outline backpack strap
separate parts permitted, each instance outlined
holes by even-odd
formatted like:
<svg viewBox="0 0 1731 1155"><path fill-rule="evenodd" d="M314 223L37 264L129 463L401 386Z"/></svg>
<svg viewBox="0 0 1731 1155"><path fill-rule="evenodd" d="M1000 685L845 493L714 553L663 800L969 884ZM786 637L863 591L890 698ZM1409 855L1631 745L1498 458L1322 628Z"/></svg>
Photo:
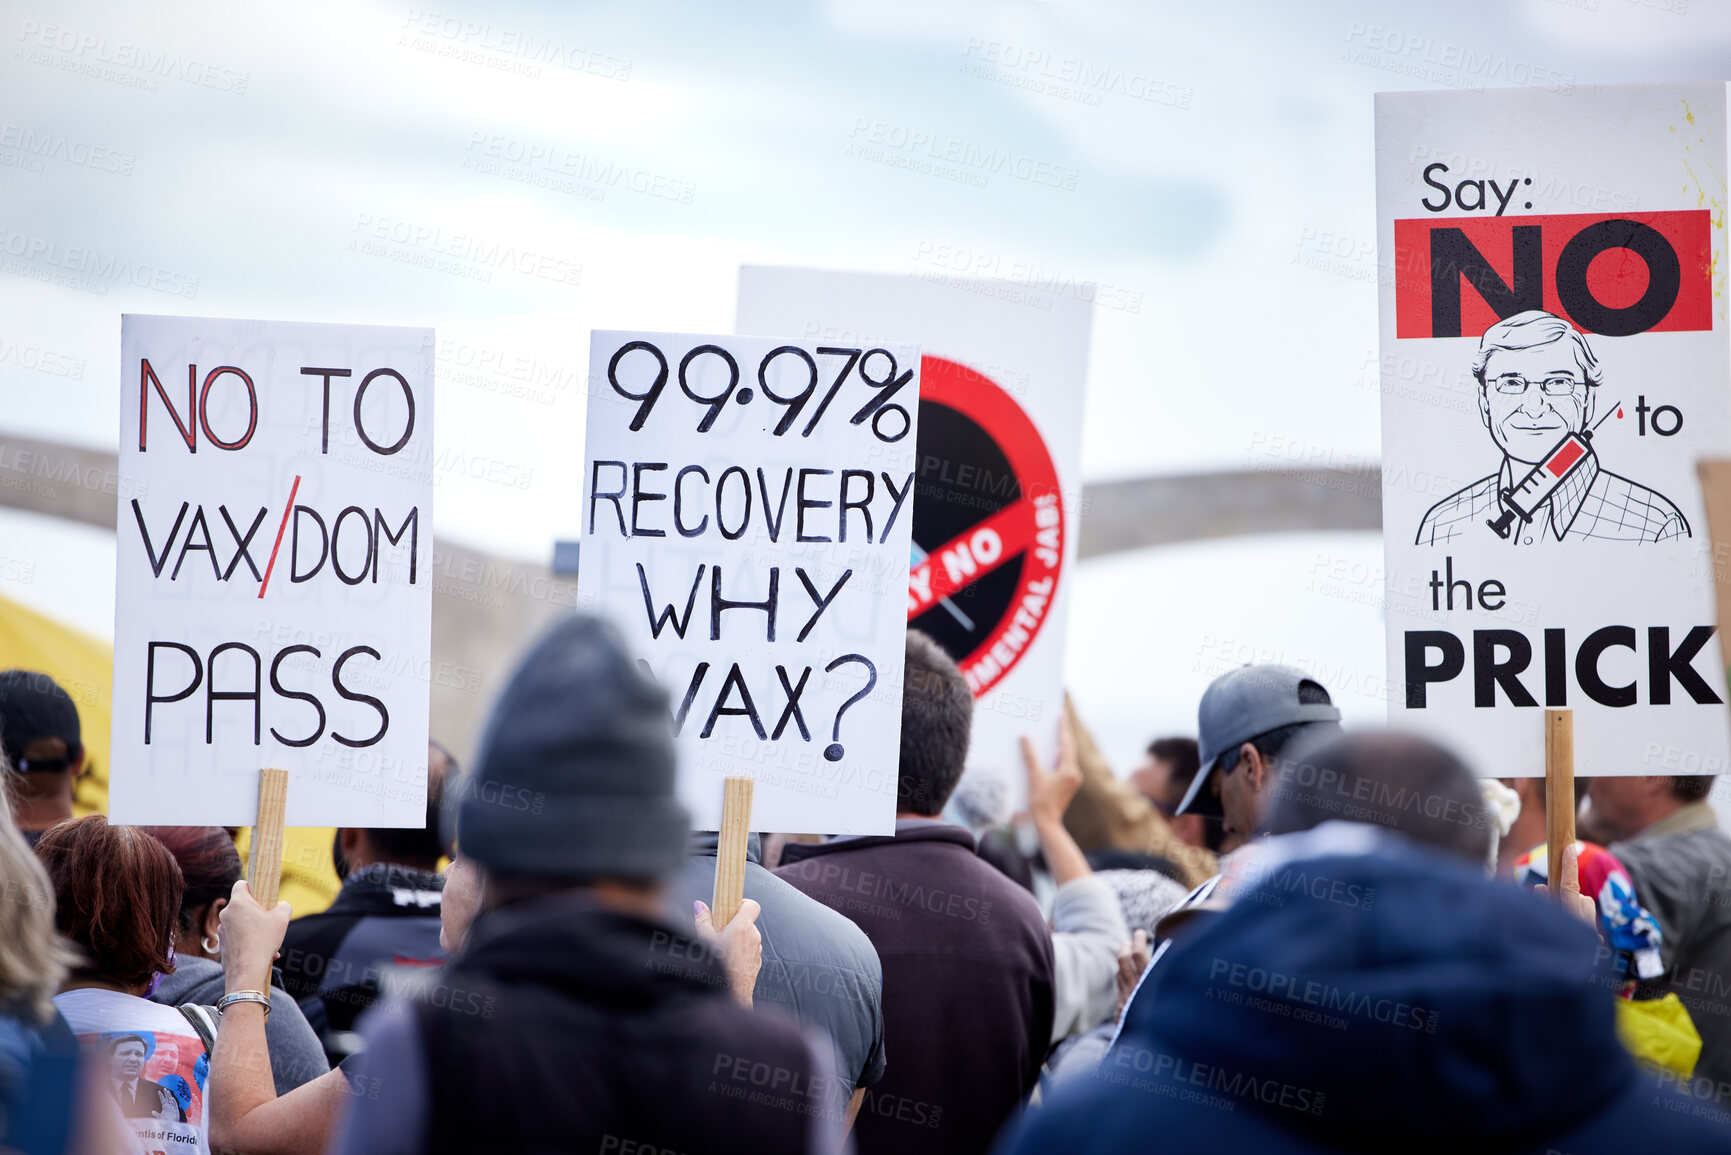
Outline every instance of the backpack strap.
<svg viewBox="0 0 1731 1155"><path fill-rule="evenodd" d="M180 1004L177 1009L193 1028L202 1042L207 1056L213 1055L218 1027L218 1012L210 1006L193 1003Z"/></svg>

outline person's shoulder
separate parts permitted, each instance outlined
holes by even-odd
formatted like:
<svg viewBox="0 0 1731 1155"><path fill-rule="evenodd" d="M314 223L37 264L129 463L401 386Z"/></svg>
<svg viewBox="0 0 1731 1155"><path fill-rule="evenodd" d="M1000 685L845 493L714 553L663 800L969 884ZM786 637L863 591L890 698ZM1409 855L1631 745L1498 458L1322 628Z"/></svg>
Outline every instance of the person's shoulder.
<svg viewBox="0 0 1731 1155"><path fill-rule="evenodd" d="M689 891L695 893L707 888L712 888L718 859L712 854L688 854L679 867L669 878L669 889L677 893ZM757 865L748 861L748 866Z"/></svg>
<svg viewBox="0 0 1731 1155"><path fill-rule="evenodd" d="M425 1055L449 1016L448 1007L436 1008L430 999L401 995L380 1000L361 1014L355 1028L365 1042L362 1049L350 1054L331 1069L340 1071L352 1094L376 1100L388 1080L425 1081Z"/></svg>
<svg viewBox="0 0 1731 1155"><path fill-rule="evenodd" d="M1704 829L1659 836L1650 841L1663 843L1658 851L1671 861L1688 863L1694 871L1710 879L1715 887L1722 886L1731 875L1731 838L1719 825Z"/></svg>
<svg viewBox="0 0 1731 1155"><path fill-rule="evenodd" d="M821 844L790 844L784 848L782 862L770 873L807 895L826 893L842 880L855 878L862 872L874 875L893 875L906 869L912 859L907 852L911 844L891 836L863 835L837 838Z"/></svg>
<svg viewBox="0 0 1731 1155"><path fill-rule="evenodd" d="M812 860L803 858L790 862L784 861L768 872L774 877L804 894L808 894L808 884L814 879L813 868L807 865Z"/></svg>
<svg viewBox="0 0 1731 1155"><path fill-rule="evenodd" d="M773 933L777 954L784 957L822 955L827 961L842 962L873 974L882 974L876 950L863 930L851 919L801 890L774 872L752 862L746 868L744 894L762 906L760 925L767 938Z"/></svg>
<svg viewBox="0 0 1731 1155"><path fill-rule="evenodd" d="M811 1052L802 1028L785 1007L769 1004L752 1009L746 1009L721 989L707 989L694 993L681 1015L680 1033L685 1036L684 1048L689 1051L694 1045L706 1048L712 1043L727 1050L734 1060L768 1061L809 1071Z"/></svg>
<svg viewBox="0 0 1731 1155"><path fill-rule="evenodd" d="M782 860L770 873L803 892L809 892L821 878L865 854L869 856L872 849L864 839L845 838L817 844L791 843L783 849Z"/></svg>
<svg viewBox="0 0 1731 1155"><path fill-rule="evenodd" d="M81 1034L139 1031L193 1036L194 1030L178 1010L134 995L102 989L81 988L56 995L53 1001L67 1023L75 1033Z"/></svg>
<svg viewBox="0 0 1731 1155"><path fill-rule="evenodd" d="M328 940L339 953L363 957L370 954L381 958L394 957L402 963L440 961L446 956L439 946L440 920L437 914L417 912L410 915L396 916L370 915L359 918Z"/></svg>
<svg viewBox="0 0 1731 1155"><path fill-rule="evenodd" d="M225 991L225 980L221 965L211 960L195 956L177 956L175 972L165 975L152 1001L169 1006L177 1006L184 1003L214 1004Z"/></svg>
<svg viewBox="0 0 1731 1155"><path fill-rule="evenodd" d="M1731 840L1721 828L1716 827L1685 833L1660 834L1612 844L1607 849L1630 876L1645 887L1663 880L1682 888L1691 889L1707 885L1710 880L1716 887L1731 875Z"/></svg>
<svg viewBox="0 0 1731 1155"><path fill-rule="evenodd" d="M1127 1125L1139 1131L1163 1114L1161 1102L1151 1096L1129 1095L1111 1079L1098 1074L1091 1078L1076 1079L1047 1097L1041 1110L1028 1112L1017 1131L1015 1143L1007 1150L1021 1152L1089 1150ZM1169 1144L1175 1137L1163 1130L1155 1131Z"/></svg>
<svg viewBox="0 0 1731 1155"><path fill-rule="evenodd" d="M363 917L360 913L336 911L327 909L292 918L285 929L284 942L290 944L307 939L315 935L357 922Z"/></svg>
<svg viewBox="0 0 1731 1155"><path fill-rule="evenodd" d="M40 1036L40 1028L29 1023L17 1013L0 1011L0 1072L10 1063L14 1068L28 1062L30 1052L35 1048L37 1040ZM4 1075L0 1073L0 1083L4 1083Z"/></svg>
<svg viewBox="0 0 1731 1155"><path fill-rule="evenodd" d="M1243 1110L1221 1111L1216 1095L1181 1096L1190 1088L1179 1078L1130 1066L1121 1071L1103 1066L1094 1077L1079 1077L1057 1089L1040 1109L1027 1112L1008 1128L997 1148L998 1155L1039 1155L1056 1150L1072 1155L1138 1150L1149 1146L1149 1136L1159 1136L1161 1146L1174 1150L1251 1151L1264 1155L1302 1152L1313 1155L1323 1149L1296 1137L1262 1113Z"/></svg>
<svg viewBox="0 0 1731 1155"><path fill-rule="evenodd" d="M88 1010L87 1006L88 1000L84 997L88 992L84 990L62 991L52 998L55 1009L74 1031L78 1030L78 1021L84 1017Z"/></svg>
<svg viewBox="0 0 1731 1155"><path fill-rule="evenodd" d="M1029 945L1029 949L1050 959L1052 950L1050 929L1035 895L987 861L972 855L969 864L957 872L955 881L946 878L927 879L929 885L952 891L960 888L956 883L965 879L965 886L974 890L979 899L979 908L973 911L965 902L961 909L985 934L1002 939L1014 936Z"/></svg>
<svg viewBox="0 0 1731 1155"><path fill-rule="evenodd" d="M1030 909L1039 915L1039 906L1031 892L986 859L976 854L968 854L957 867L957 872L982 890L991 893L995 900L1000 900L1019 909Z"/></svg>

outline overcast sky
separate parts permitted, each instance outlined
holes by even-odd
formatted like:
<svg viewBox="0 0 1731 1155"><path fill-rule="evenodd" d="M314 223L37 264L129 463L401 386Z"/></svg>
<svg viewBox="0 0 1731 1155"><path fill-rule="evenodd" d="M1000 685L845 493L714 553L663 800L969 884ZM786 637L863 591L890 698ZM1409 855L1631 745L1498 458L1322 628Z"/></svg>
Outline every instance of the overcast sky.
<svg viewBox="0 0 1731 1155"><path fill-rule="evenodd" d="M116 444L120 313L137 312L428 325L439 330L436 523L441 534L502 553L545 560L555 539L576 537L583 421L579 382L590 328L731 331L739 264L793 264L897 273L972 272L1102 285L1088 373L1083 469L1088 480L1210 469L1365 464L1378 459L1372 97L1379 90L1726 78L1731 4L1694 0L1527 0L1523 3L1208 3L856 0L826 4L502 3L152 6L39 0L0 6L0 420L10 430L108 448ZM1337 533L1150 550L1088 563L1079 574L1067 657L1071 689L1122 771L1153 733L1193 729L1196 696L1215 672L1244 660L1287 660L1319 672L1359 722L1382 719L1381 542ZM0 511L0 590L105 637L112 633L112 536ZM932 140L1015 154L1032 176L957 182L860 157L859 143ZM536 254L536 276L463 255L494 244ZM538 386L498 369L528 363Z"/></svg>

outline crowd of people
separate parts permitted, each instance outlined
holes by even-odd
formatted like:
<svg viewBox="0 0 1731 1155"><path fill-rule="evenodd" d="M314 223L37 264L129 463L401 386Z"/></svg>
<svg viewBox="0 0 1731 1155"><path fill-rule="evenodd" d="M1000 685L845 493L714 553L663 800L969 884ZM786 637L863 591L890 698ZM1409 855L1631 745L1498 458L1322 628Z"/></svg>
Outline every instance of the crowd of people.
<svg viewBox="0 0 1731 1155"><path fill-rule="evenodd" d="M956 664L925 635L908 632L894 833L876 836L752 835L739 913L715 926L716 833L692 831L677 798L668 700L600 620L579 613L557 623L528 651L495 704L470 769L433 745L423 829L339 829L330 848L343 888L327 909L298 916L254 900L228 828L129 828L73 809L85 755L75 703L46 674L0 672L0 733L8 804L0 818L0 1149L27 1152L737 1152L987 1153L1127 1151L1731 1151L1731 845L1707 800L1711 777L1592 777L1576 803L1582 841L1565 849L1562 886L1550 893L1543 782L1485 780L1432 740L1382 731L1346 732L1327 687L1295 668L1248 665L1217 677L1198 703L1196 736L1159 736L1132 774L1115 776L1069 708L1050 765L1024 744L1026 807L1016 815L964 773L975 702Z"/></svg>

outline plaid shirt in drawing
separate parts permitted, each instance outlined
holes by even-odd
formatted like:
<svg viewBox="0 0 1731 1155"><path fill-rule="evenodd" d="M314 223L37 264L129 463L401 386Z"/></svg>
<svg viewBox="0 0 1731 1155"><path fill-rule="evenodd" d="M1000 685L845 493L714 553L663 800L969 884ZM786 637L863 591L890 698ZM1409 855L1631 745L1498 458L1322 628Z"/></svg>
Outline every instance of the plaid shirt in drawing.
<svg viewBox="0 0 1731 1155"><path fill-rule="evenodd" d="M1515 545L1529 545L1568 538L1643 542L1656 542L1691 536L1687 521L1671 501L1656 491L1601 468L1595 455L1589 454L1586 462L1535 511L1533 523L1525 523L1516 514L1508 541ZM1432 506L1421 524L1415 544L1439 545L1478 535L1495 539L1495 533L1486 523L1504 512L1500 492L1517 484L1507 457L1498 473L1479 480Z"/></svg>

